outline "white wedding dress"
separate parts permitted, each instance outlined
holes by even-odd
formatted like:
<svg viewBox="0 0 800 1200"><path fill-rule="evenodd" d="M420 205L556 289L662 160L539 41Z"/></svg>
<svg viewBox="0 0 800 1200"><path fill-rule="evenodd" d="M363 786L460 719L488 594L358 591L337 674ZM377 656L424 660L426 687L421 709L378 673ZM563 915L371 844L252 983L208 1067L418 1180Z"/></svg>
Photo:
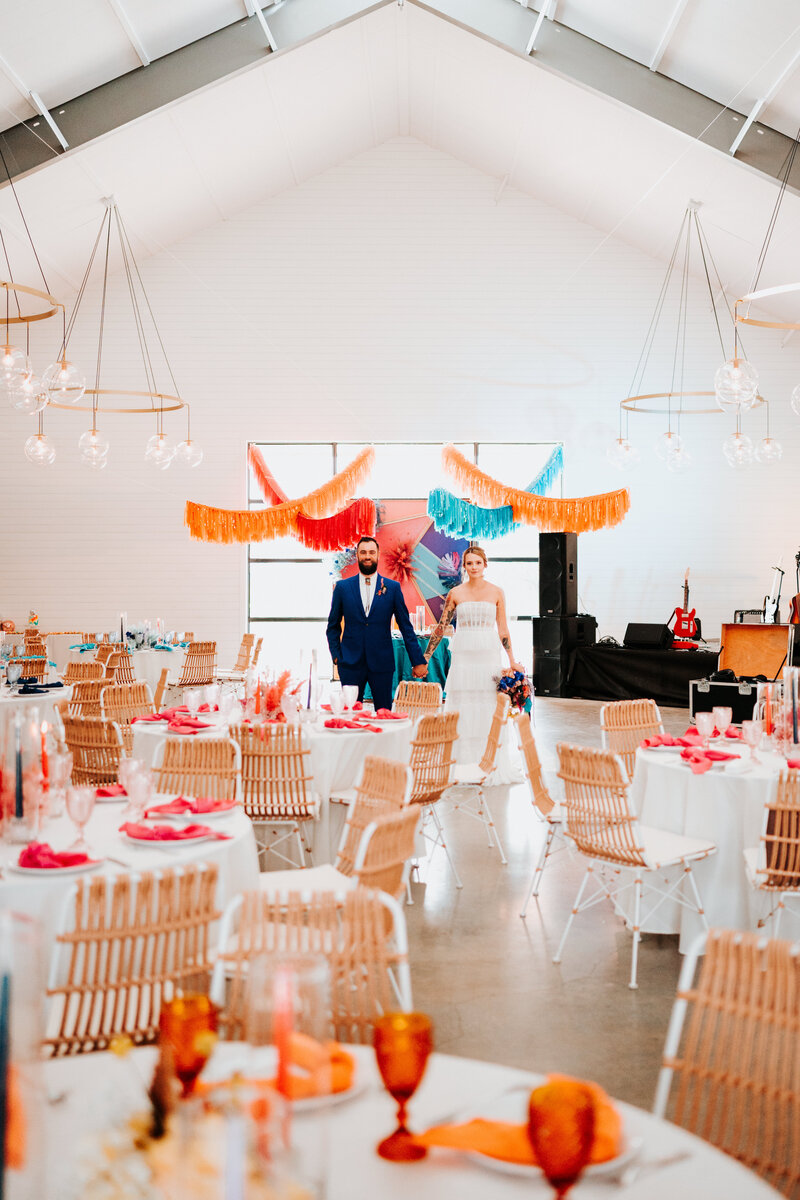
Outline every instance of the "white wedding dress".
<svg viewBox="0 0 800 1200"><path fill-rule="evenodd" d="M458 737L454 748L457 764L478 763L483 756L497 700L497 678L502 672L501 647L496 624L496 603L487 601L465 601L458 604L456 610L456 630L450 644L451 662L446 682L445 709L459 712ZM509 725L502 732L494 771L488 780L493 785L521 782L522 776L518 761L514 763L510 750Z"/></svg>

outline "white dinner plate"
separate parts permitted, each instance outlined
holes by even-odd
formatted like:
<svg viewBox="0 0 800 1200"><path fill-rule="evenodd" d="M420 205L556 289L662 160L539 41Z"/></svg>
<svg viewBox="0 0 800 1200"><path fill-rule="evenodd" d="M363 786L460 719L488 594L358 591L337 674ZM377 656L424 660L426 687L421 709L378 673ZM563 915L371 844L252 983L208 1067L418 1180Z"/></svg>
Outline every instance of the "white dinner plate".
<svg viewBox="0 0 800 1200"><path fill-rule="evenodd" d="M246 1078L268 1079L274 1076L276 1059L274 1047L266 1046L253 1048L244 1043L238 1043L234 1054L227 1053L217 1063L212 1059L203 1072L203 1079L211 1084L229 1080L234 1074L239 1073ZM354 1082L350 1088L331 1094L310 1097L291 1101L292 1111L298 1115L321 1108L346 1103L364 1092L368 1085L367 1080L359 1079L359 1067L356 1059Z"/></svg>
<svg viewBox="0 0 800 1200"><path fill-rule="evenodd" d="M192 846L217 839L212 834L205 834L197 837L171 840L146 839L133 837L126 832L123 836L130 843L139 847L171 850Z"/></svg>
<svg viewBox="0 0 800 1200"><path fill-rule="evenodd" d="M479 1117L490 1120L509 1121L524 1121L526 1116L528 1092L526 1087L499 1096L496 1101L481 1106L481 1111L459 1116L458 1121L465 1121ZM624 1128L622 1134L623 1150L612 1159L586 1167L584 1173L587 1177L614 1174L641 1152L643 1140L640 1136L634 1136L629 1128ZM474 1151L467 1151L464 1156L491 1172L543 1181L543 1173L539 1166L509 1162ZM532 1082L531 1089L536 1085Z"/></svg>
<svg viewBox="0 0 800 1200"><path fill-rule="evenodd" d="M126 802L130 799L127 794L112 796L95 796L95 803L100 804L109 804Z"/></svg>
<svg viewBox="0 0 800 1200"><path fill-rule="evenodd" d="M9 865L7 869L12 872L23 875L56 877L64 875L72 875L92 871L102 866L105 860L101 859L87 863L64 867L45 868L39 867L24 867L17 864Z"/></svg>

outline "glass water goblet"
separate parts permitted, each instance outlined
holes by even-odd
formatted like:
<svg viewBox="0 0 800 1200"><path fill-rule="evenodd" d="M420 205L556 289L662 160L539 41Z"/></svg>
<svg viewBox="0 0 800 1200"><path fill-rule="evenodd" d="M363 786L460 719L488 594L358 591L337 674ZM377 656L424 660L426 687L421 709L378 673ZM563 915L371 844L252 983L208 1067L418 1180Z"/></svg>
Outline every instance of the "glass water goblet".
<svg viewBox="0 0 800 1200"><path fill-rule="evenodd" d="M345 710L351 710L358 699L358 687L354 685L346 685L342 687L342 696Z"/></svg>
<svg viewBox="0 0 800 1200"><path fill-rule="evenodd" d="M729 707L715 707L711 710L715 722L715 726L720 736L724 736L732 721L732 709Z"/></svg>
<svg viewBox="0 0 800 1200"><path fill-rule="evenodd" d="M85 827L91 817L95 803L95 787L87 785L67 787L66 796L66 809L68 815L75 825L77 830L77 839L69 848L69 853L79 853L90 854L90 848L85 839Z"/></svg>
<svg viewBox="0 0 800 1200"><path fill-rule="evenodd" d="M22 664L9 662L6 667L6 682L12 689L16 687L22 676Z"/></svg>
<svg viewBox="0 0 800 1200"><path fill-rule="evenodd" d="M596 1104L591 1090L581 1081L564 1079L552 1081L533 1090L529 1103L527 1132L537 1160L558 1198L565 1196L577 1181L589 1161L594 1140Z"/></svg>
<svg viewBox="0 0 800 1200"><path fill-rule="evenodd" d="M752 763L757 764L761 762L756 753L757 749L761 743L763 732L762 723L756 720L742 721L742 729L744 741L750 748L750 759Z"/></svg>
<svg viewBox="0 0 800 1200"><path fill-rule="evenodd" d="M696 712L695 717L696 727L700 735L702 744L704 748L708 748L710 738L713 733L715 726L715 718L713 712Z"/></svg>
<svg viewBox="0 0 800 1200"><path fill-rule="evenodd" d="M185 702L189 711L189 714L192 719L196 719L203 695L199 689L187 689L184 695Z"/></svg>
<svg viewBox="0 0 800 1200"><path fill-rule="evenodd" d="M332 684L330 694L330 705L332 714L337 715L341 715L344 707L344 700L342 688L340 684Z"/></svg>
<svg viewBox="0 0 800 1200"><path fill-rule="evenodd" d="M387 1090L397 1103L397 1127L393 1133L379 1143L377 1150L379 1156L391 1161L413 1161L426 1156L427 1149L415 1142L406 1125L406 1105L422 1080L428 1059L433 1047L432 1024L430 1018L420 1012L387 1014L375 1021L373 1039L378 1068Z"/></svg>
<svg viewBox="0 0 800 1200"><path fill-rule="evenodd" d="M204 698L209 707L209 711L213 711L219 702L220 687L215 683L204 687Z"/></svg>
<svg viewBox="0 0 800 1200"><path fill-rule="evenodd" d="M49 816L53 819L61 816L64 811L67 787L71 777L73 765L73 755L68 751L55 751L49 758Z"/></svg>
<svg viewBox="0 0 800 1200"><path fill-rule="evenodd" d="M182 1086L182 1098L187 1099L192 1095L198 1077L216 1045L219 1010L205 994L192 992L177 996L162 1005L159 1023L160 1039L168 1043L173 1055L175 1073Z"/></svg>

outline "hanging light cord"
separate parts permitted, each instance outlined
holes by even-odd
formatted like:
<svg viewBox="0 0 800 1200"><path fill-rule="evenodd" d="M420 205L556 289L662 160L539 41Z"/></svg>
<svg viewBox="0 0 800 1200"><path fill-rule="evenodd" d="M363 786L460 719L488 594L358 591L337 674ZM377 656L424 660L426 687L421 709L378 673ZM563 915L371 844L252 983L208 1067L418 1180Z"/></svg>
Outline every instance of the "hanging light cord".
<svg viewBox="0 0 800 1200"><path fill-rule="evenodd" d="M758 284L763 268L767 253L786 191L800 140L800 128L798 128L792 147L788 153L784 170L781 179L781 183L757 262L752 282L747 292L757 291Z"/></svg>
<svg viewBox="0 0 800 1200"><path fill-rule="evenodd" d="M96 417L98 401L98 394L100 386L102 351L103 346L105 314L107 293L111 223L109 213L106 228L106 239L105 258L101 299L100 317L96 366L95 386L92 409L93 416L92 427L94 433L96 430Z"/></svg>
<svg viewBox="0 0 800 1200"><path fill-rule="evenodd" d="M2 143L0 140L0 160L3 166L28 239L44 285L45 291L49 294L50 288L46 278L35 246L11 176L2 147ZM9 265L9 273L11 273L10 264Z"/></svg>
<svg viewBox="0 0 800 1200"><path fill-rule="evenodd" d="M686 219L685 213L680 229L670 257L643 346L639 356L629 390L628 395L638 394L641 389L641 384L649 359L657 327L660 319L679 248Z"/></svg>

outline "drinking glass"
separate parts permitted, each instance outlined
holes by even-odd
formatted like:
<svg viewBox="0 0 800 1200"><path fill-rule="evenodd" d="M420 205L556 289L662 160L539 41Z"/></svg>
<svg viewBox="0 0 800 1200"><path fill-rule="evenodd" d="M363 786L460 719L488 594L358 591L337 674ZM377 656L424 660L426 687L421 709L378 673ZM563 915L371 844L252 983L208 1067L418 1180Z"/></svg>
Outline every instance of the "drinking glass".
<svg viewBox="0 0 800 1200"><path fill-rule="evenodd" d="M85 839L84 833L85 827L91 817L95 803L95 787L87 785L67 787L66 796L66 809L68 815L75 825L77 830L77 839L69 848L70 853L89 853L90 849Z"/></svg>
<svg viewBox="0 0 800 1200"><path fill-rule="evenodd" d="M391 1161L413 1161L425 1156L428 1150L414 1141L406 1125L406 1105L423 1078L428 1058L433 1048L432 1024L430 1018L420 1012L387 1014L375 1021L373 1039L378 1068L387 1090L397 1103L397 1129L378 1144L377 1151L380 1156Z"/></svg>
<svg viewBox="0 0 800 1200"><path fill-rule="evenodd" d="M190 717L195 719L200 705L202 701L202 692L198 689L187 689L184 695L185 702L188 708Z"/></svg>
<svg viewBox="0 0 800 1200"><path fill-rule="evenodd" d="M345 709L352 709L358 698L358 686L354 685L347 685L342 687L342 696Z"/></svg>
<svg viewBox="0 0 800 1200"><path fill-rule="evenodd" d="M243 1039L250 1047L273 1046L276 1053L275 1089L288 1098L295 1098L296 1083L292 1071L292 1035L301 1034L321 1044L327 1035L330 979L329 968L324 956L312 954L263 954L250 959L245 1004ZM319 1092L325 1093L325 1078L317 1080Z"/></svg>
<svg viewBox="0 0 800 1200"><path fill-rule="evenodd" d="M595 1099L589 1087L578 1080L554 1080L535 1089L530 1096L527 1131L536 1157L546 1177L554 1189L556 1197L564 1197L579 1178L590 1158L595 1132Z"/></svg>
<svg viewBox="0 0 800 1200"><path fill-rule="evenodd" d="M713 712L697 712L695 716L696 727L701 737L702 744L704 748L708 748L710 738L715 728L715 718Z"/></svg>
<svg viewBox="0 0 800 1200"><path fill-rule="evenodd" d="M160 1038L168 1043L173 1055L175 1073L182 1086L182 1096L185 1100L192 1095L197 1078L208 1060L216 1044L219 1010L205 994L189 992L175 997L162 1005L159 1022Z"/></svg>
<svg viewBox="0 0 800 1200"><path fill-rule="evenodd" d="M720 736L724 736L732 721L732 709L729 707L714 707L712 710L715 726Z"/></svg>
<svg viewBox="0 0 800 1200"><path fill-rule="evenodd" d="M750 748L750 754L751 762L756 763L762 762L757 756L756 751L761 742L763 731L761 722L756 720L742 721L742 729L744 741Z"/></svg>
<svg viewBox="0 0 800 1200"><path fill-rule="evenodd" d="M344 705L343 690L341 685L335 683L331 685L330 696L330 704L331 710L334 715L341 715Z"/></svg>
<svg viewBox="0 0 800 1200"><path fill-rule="evenodd" d="M68 751L57 750L49 757L49 816L54 819L62 815L64 810L67 786L70 780L73 766L73 755Z"/></svg>
<svg viewBox="0 0 800 1200"><path fill-rule="evenodd" d="M6 668L6 680L8 685L13 689L18 683L22 676L22 664L9 662Z"/></svg>
<svg viewBox="0 0 800 1200"><path fill-rule="evenodd" d="M220 689L218 684L214 683L205 687L204 692L205 703L207 703L210 711L213 711L215 706L218 705Z"/></svg>
<svg viewBox="0 0 800 1200"><path fill-rule="evenodd" d="M152 773L149 767L145 762L137 760L127 760L136 765L128 768L119 777L128 795L128 802L121 815L124 820L130 819L134 821L142 820L152 799L154 786Z"/></svg>

